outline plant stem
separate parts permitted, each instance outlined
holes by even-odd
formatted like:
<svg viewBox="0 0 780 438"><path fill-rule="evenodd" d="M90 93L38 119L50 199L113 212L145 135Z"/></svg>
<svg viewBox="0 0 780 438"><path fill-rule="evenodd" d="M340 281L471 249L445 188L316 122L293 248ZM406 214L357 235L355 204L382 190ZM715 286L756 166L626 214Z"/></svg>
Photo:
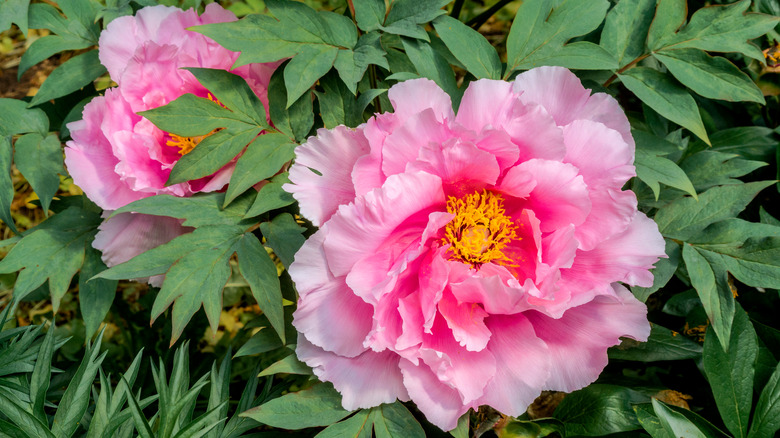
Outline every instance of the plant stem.
<svg viewBox="0 0 780 438"><path fill-rule="evenodd" d="M465 0L456 0L450 13L450 16L458 20L463 6L465 2Z"/></svg>
<svg viewBox="0 0 780 438"><path fill-rule="evenodd" d="M492 16L512 0L500 0L497 2L487 10L475 17L468 21L466 24L475 29L477 29L483 24Z"/></svg>
<svg viewBox="0 0 780 438"><path fill-rule="evenodd" d="M648 53L643 55L642 55L631 61L631 62L620 69L607 80L602 86L606 88L616 79L618 75L633 67L638 63L651 55Z"/></svg>

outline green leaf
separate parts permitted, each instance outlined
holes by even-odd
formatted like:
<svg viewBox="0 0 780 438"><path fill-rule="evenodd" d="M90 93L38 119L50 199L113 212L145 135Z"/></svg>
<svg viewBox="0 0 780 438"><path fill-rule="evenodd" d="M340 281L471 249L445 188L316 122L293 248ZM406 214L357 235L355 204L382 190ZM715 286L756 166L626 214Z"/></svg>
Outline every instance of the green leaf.
<svg viewBox="0 0 780 438"><path fill-rule="evenodd" d="M0 263L0 273L10 273L20 270L14 289L14 297L19 300L49 280L53 309L57 310L61 299L68 290L71 280L83 263L85 252L85 245L92 240L100 220L98 214L79 209L75 207L71 207L60 213L53 216L24 237L8 254ZM41 226L49 221L53 221L46 226Z"/></svg>
<svg viewBox="0 0 780 438"><path fill-rule="evenodd" d="M780 237L776 236L757 238L749 238L743 245L722 247L717 250L721 255L720 259L728 270L740 281L752 286L776 289L780 288Z"/></svg>
<svg viewBox="0 0 780 438"><path fill-rule="evenodd" d="M287 137L281 134L270 133L260 136L248 146L237 162L225 195L224 206L251 187L261 181L274 175L289 161L293 159L295 155L294 151L295 145L291 143Z"/></svg>
<svg viewBox="0 0 780 438"><path fill-rule="evenodd" d="M384 0L365 0L363 1L354 2L355 17L358 27L362 30L368 32L378 29L380 25L385 22L386 8Z"/></svg>
<svg viewBox="0 0 780 438"><path fill-rule="evenodd" d="M4 32L9 29L12 23L16 23L23 35L27 35L28 31L28 11L30 0L3 0L0 4L0 32Z"/></svg>
<svg viewBox="0 0 780 438"><path fill-rule="evenodd" d="M652 324L650 336L646 342L640 342L625 338L620 345L608 349L609 359L631 360L645 362L673 360L695 359L701 356L702 348L699 344L675 332L656 324Z"/></svg>
<svg viewBox="0 0 780 438"><path fill-rule="evenodd" d="M215 69L190 67L186 69L191 72L202 85L208 89L221 104L225 106L232 112L244 116L246 120L250 120L263 127L267 127L266 112L260 99L242 77L221 69Z"/></svg>
<svg viewBox="0 0 780 438"><path fill-rule="evenodd" d="M282 294L275 265L258 239L252 233L247 233L239 240L236 249L241 274L246 280L258 305L278 334L283 343L286 342L285 335L283 301Z"/></svg>
<svg viewBox="0 0 780 438"><path fill-rule="evenodd" d="M396 0L390 4L390 9L384 21L384 25L379 28L387 33L430 41L428 35L421 25L429 22L441 15L445 15L447 11L440 9L444 6L449 3L449 0L440 0L421 2L414 0Z"/></svg>
<svg viewBox="0 0 780 438"><path fill-rule="evenodd" d="M637 176L651 188L657 201L660 193L660 187L659 182L684 191L692 195L694 199L698 199L695 188L686 174L679 166L669 159L647 152L642 149L637 149L635 163Z"/></svg>
<svg viewBox="0 0 780 438"><path fill-rule="evenodd" d="M48 419L44 410L44 406L46 402L46 395L50 385L53 354L56 346L54 325L52 324L46 334L43 342L36 356L34 369L30 378L30 404L32 408L32 414L44 424L48 424Z"/></svg>
<svg viewBox="0 0 780 438"><path fill-rule="evenodd" d="M375 434L377 438L424 438L425 434L420 424L404 405L397 401L391 404L383 404L377 407L371 409L370 417L374 425Z"/></svg>
<svg viewBox="0 0 780 438"><path fill-rule="evenodd" d="M325 127L329 129L339 125L356 126L363 122L362 117L362 110L358 110L358 104L343 82L335 77L333 74L327 74L320 80L320 84L324 91L322 92L315 90L319 103L320 113ZM361 98L368 94L363 92Z"/></svg>
<svg viewBox="0 0 780 438"><path fill-rule="evenodd" d="M280 68L273 73L268 89L268 96L271 119L274 123L274 127L296 141L301 142L306 138L314 123L314 119L312 99L310 93L305 93L294 103L288 109L287 104L287 93L283 75L284 69Z"/></svg>
<svg viewBox="0 0 780 438"><path fill-rule="evenodd" d="M648 288L633 286L631 290L635 297L641 301L646 302L649 296L660 289L665 286L675 273L678 267L681 257L681 250L680 245L673 241L666 239L665 244L665 252L668 258L662 258L655 264L655 268L652 270L653 276L653 285Z"/></svg>
<svg viewBox="0 0 780 438"><path fill-rule="evenodd" d="M252 14L237 21L225 23L218 23L196 26L189 29L209 37L227 49L241 53L233 67L237 67L252 63L264 63L277 61L295 56L302 42L285 39L282 27L277 20L267 15Z"/></svg>
<svg viewBox="0 0 780 438"><path fill-rule="evenodd" d="M593 384L585 388L567 395L561 402L556 409L553 416L565 424L566 435L598 436L613 433L635 430L641 427L631 406L632 403L647 401L647 397L637 392L627 388L613 385Z"/></svg>
<svg viewBox="0 0 780 438"><path fill-rule="evenodd" d="M90 392L94 379L107 352L100 353L102 332L98 337L94 345L88 344L82 360L76 372L62 397L53 420L51 430L57 438L69 438L75 433L79 426L79 422L87 410L90 399Z"/></svg>
<svg viewBox="0 0 780 438"><path fill-rule="evenodd" d="M601 35L599 45L612 54L618 63L618 67L623 67L638 57L645 53L645 43L655 8L656 0L623 0L613 7L606 16L606 20Z"/></svg>
<svg viewBox="0 0 780 438"><path fill-rule="evenodd" d="M269 366L259 374L260 377L282 373L287 374L309 375L313 375L313 371L309 366L297 359L296 354L291 354Z"/></svg>
<svg viewBox="0 0 780 438"><path fill-rule="evenodd" d="M31 133L18 138L15 145L14 162L18 168L29 182L41 201L42 208L47 216L50 203L59 188L60 181L57 174L64 174L62 145L55 134L51 134L45 137L37 133Z"/></svg>
<svg viewBox="0 0 780 438"><path fill-rule="evenodd" d="M680 168L688 175L696 189L703 190L717 185L738 184L742 182L737 179L759 168L768 165L764 162L741 159L738 154L720 152L713 150L704 150L687 157L680 163Z"/></svg>
<svg viewBox="0 0 780 438"><path fill-rule="evenodd" d="M82 88L91 83L97 78L107 73L106 68L100 63L97 50L92 50L85 53L72 57L51 72L31 101L29 106L36 106L47 101L67 95Z"/></svg>
<svg viewBox="0 0 780 438"><path fill-rule="evenodd" d="M258 193L254 203L247 212L245 216L247 218L255 217L277 208L281 208L293 204L295 200L292 195L283 189L283 185L290 182L286 172L276 176L268 183L262 186Z"/></svg>
<svg viewBox="0 0 780 438"><path fill-rule="evenodd" d="M653 54L655 58L661 61L675 78L701 96L712 99L717 99L735 102L748 101L765 104L765 100L761 91L749 77L727 59L722 57L713 57L700 50L692 49L679 49L675 50L664 50Z"/></svg>
<svg viewBox="0 0 780 438"><path fill-rule="evenodd" d="M429 43L416 39L405 38L402 38L404 49L420 75L427 78L431 79L451 97L453 101L453 105L456 109L462 93L457 86L454 73L449 63L437 52L432 47Z"/></svg>
<svg viewBox="0 0 780 438"><path fill-rule="evenodd" d="M12 399L6 396L3 391L0 391L0 408L6 417L13 420L16 425L27 437L40 438L57 438L49 430L48 426L36 418Z"/></svg>
<svg viewBox="0 0 780 438"><path fill-rule="evenodd" d="M265 327L255 334L239 348L235 355L236 358L252 355L260 354L279 349L285 345L280 339L276 332Z"/></svg>
<svg viewBox="0 0 780 438"><path fill-rule="evenodd" d="M0 218L11 231L18 234L18 230L15 225L11 212L11 206L15 192L11 175L11 169L13 152L13 148L10 136L0 136Z"/></svg>
<svg viewBox="0 0 780 438"><path fill-rule="evenodd" d="M244 230L238 227L220 226L211 226L207 225L196 229L192 232L177 237L169 242L142 253L123 263L114 266L95 275L92 280L102 278L115 280L140 278L163 274L179 259L190 252L220 245L242 234Z"/></svg>
<svg viewBox="0 0 780 438"><path fill-rule="evenodd" d="M738 154L747 159L766 161L773 159L776 149L777 141L771 129L759 126L751 126L747 127L740 127L723 130L715 133L711 136L712 144L712 149L722 152Z"/></svg>
<svg viewBox="0 0 780 438"><path fill-rule="evenodd" d="M519 7L507 39L507 68L505 78L513 71L520 69L527 69L542 65L558 65L571 68L617 68L617 63L608 52L594 44L581 42L573 49L563 46L569 39L586 34L596 29L605 18L610 2L599 0L565 0L554 2L547 0L527 0ZM579 52L585 52L581 57Z"/></svg>
<svg viewBox="0 0 780 438"><path fill-rule="evenodd" d="M623 84L641 100L664 117L688 129L708 144L710 143L697 106L693 98L685 89L662 73L646 67L635 67L618 75Z"/></svg>
<svg viewBox="0 0 780 438"><path fill-rule="evenodd" d="M270 426L293 430L297 430L309 427L326 426L345 418L350 412L343 409L341 405L341 397L329 383L320 383L308 389L296 392L292 392L272 400L262 405L245 412L240 415L251 418L259 422Z"/></svg>
<svg viewBox="0 0 780 438"><path fill-rule="evenodd" d="M138 401L132 393L131 386L122 375L121 378L121 383L124 387L125 392L129 394L128 401L136 431L137 431L140 438L154 438L154 434L149 424L144 416Z"/></svg>
<svg viewBox="0 0 780 438"><path fill-rule="evenodd" d="M369 410L361 410L351 417L343 421L331 425L316 435L315 438L341 438L345 437L356 438L372 438L373 423L370 420ZM360 2L355 3L359 4Z"/></svg>
<svg viewBox="0 0 780 438"><path fill-rule="evenodd" d="M634 409L641 424L655 438L676 438L676 435L668 433L657 416L652 403L643 403L634 405ZM728 436L714 426L707 420L690 410L671 405L662 405L668 410L680 415L708 438L728 438ZM678 416L674 421L685 424ZM667 414L666 418L670 417Z"/></svg>
<svg viewBox="0 0 780 438"><path fill-rule="evenodd" d="M312 87L317 80L330 70L334 63L339 52L338 48L326 46L305 46L290 62L286 67L284 71L284 78L288 93L286 106L289 108L300 97L308 90Z"/></svg>
<svg viewBox="0 0 780 438"><path fill-rule="evenodd" d="M88 245L86 252L84 263L79 274L79 307L84 321L87 339L91 337L97 330L107 314L114 300L118 282L114 280L98 279L87 281L107 268L101 259L100 252Z"/></svg>
<svg viewBox="0 0 780 438"><path fill-rule="evenodd" d="M206 225L246 225L250 223L243 220L245 214L254 201L256 196L255 191L248 191L235 199L228 207L223 209L225 193L215 193L199 194L185 198L168 195L158 195L135 201L113 212L111 217L124 212L132 212L185 219L183 226L199 227Z"/></svg>
<svg viewBox="0 0 780 438"><path fill-rule="evenodd" d="M764 62L763 54L757 47L748 41L763 35L776 26L780 18L768 15L746 12L750 5L750 0L741 0L732 4L705 7L695 12L686 26L678 32L660 40L655 44L654 51L660 47L677 49L684 48L694 48L707 51L722 52L737 52L754 59Z"/></svg>
<svg viewBox="0 0 780 438"><path fill-rule="evenodd" d="M654 18L650 26L647 41L647 45L651 50L656 50L662 47L662 40L666 37L675 33L683 24L687 17L687 0L657 0L658 4Z"/></svg>
<svg viewBox="0 0 780 438"><path fill-rule="evenodd" d="M433 22L433 26L447 47L458 60L477 78L501 79L501 64L498 54L493 46L478 32L458 20L443 14Z"/></svg>
<svg viewBox="0 0 780 438"><path fill-rule="evenodd" d="M49 131L49 120L45 113L39 109L29 109L26 102L16 99L0 98L0 137L9 137L16 134L33 133L37 133L45 137Z"/></svg>
<svg viewBox="0 0 780 438"><path fill-rule="evenodd" d="M763 181L744 184L720 186L711 188L700 195L698 201L687 197L678 199L659 210L654 218L662 234L666 237L685 241L711 224L724 219L736 217L760 191L774 183L773 181Z"/></svg>
<svg viewBox="0 0 780 438"><path fill-rule="evenodd" d="M285 267L289 267L293 260L295 254L305 241L302 233L306 230L297 224L293 216L288 213L283 213L275 217L269 222L264 222L260 224L260 229L263 235L266 239L267 244L281 260Z"/></svg>
<svg viewBox="0 0 780 438"><path fill-rule="evenodd" d="M778 364L765 387L763 389L757 403L748 438L768 438L774 435L780 428L780 364Z"/></svg>
<svg viewBox="0 0 780 438"><path fill-rule="evenodd" d="M176 341L191 318L203 305L213 333L216 333L222 308L222 291L230 275L231 270L229 263L230 258L235 251L235 245L240 237L236 236L217 246L191 251L176 262L167 272L161 289L156 298L151 311L153 320L157 318L164 310L173 304L173 309L171 313L172 325L172 344Z"/></svg>
<svg viewBox="0 0 780 438"><path fill-rule="evenodd" d="M674 437L709 438L684 416L670 409L664 403L652 398L652 405L659 421L661 425L668 435L666 436Z"/></svg>
<svg viewBox="0 0 780 438"><path fill-rule="evenodd" d="M748 422L751 409L753 393L754 366L758 352L757 336L745 311L740 308L734 313L734 321L729 335L728 351L724 350L719 342L721 336L708 329L704 342L703 363L704 372L710 384L718 409L725 424L731 433L737 437L746 437L748 433ZM716 334L718 339L713 339Z"/></svg>
<svg viewBox="0 0 780 438"><path fill-rule="evenodd" d="M718 265L712 265L708 259L694 246L689 244L683 244L682 254L692 285L698 294L701 300L712 327L717 334L724 351L729 348L729 334L731 330L735 309L734 297L728 285L727 274L724 268Z"/></svg>

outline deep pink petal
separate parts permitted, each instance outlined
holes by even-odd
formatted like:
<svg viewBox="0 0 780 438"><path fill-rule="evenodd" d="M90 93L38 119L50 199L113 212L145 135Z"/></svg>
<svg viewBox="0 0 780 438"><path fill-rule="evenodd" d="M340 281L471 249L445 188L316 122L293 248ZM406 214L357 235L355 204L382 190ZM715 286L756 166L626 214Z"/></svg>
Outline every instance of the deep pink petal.
<svg viewBox="0 0 780 438"><path fill-rule="evenodd" d="M399 356L391 352L377 353L369 350L354 358L347 358L326 351L310 343L305 336L299 336L296 349L297 357L311 367L319 379L333 383L334 387L342 394L342 404L345 409L352 410L377 406L383 403L392 403L399 399L403 401L409 401L409 396L403 382L403 377L399 368Z"/></svg>
<svg viewBox="0 0 780 438"><path fill-rule="evenodd" d="M407 171L426 171L441 177L444 184L461 187L471 185L482 187L486 184L495 184L500 171L496 158L493 154L479 149L472 143L453 138L442 144L429 143L420 148L418 160L407 165Z"/></svg>
<svg viewBox="0 0 780 438"><path fill-rule="evenodd" d="M369 148L361 129L354 130L340 126L331 130L319 129L317 137L310 137L307 142L296 149L296 160L289 172L289 178L292 183L285 185L284 189L291 193L299 203L302 214L313 222L315 226L321 225L335 213L339 205L348 204L355 199L355 190L351 178L352 167L359 158L368 152Z"/></svg>
<svg viewBox="0 0 780 438"><path fill-rule="evenodd" d="M616 296L599 296L589 303L569 309L558 320L535 312L524 313L532 323L537 335L547 344L551 360L550 377L545 385L545 389L569 392L582 388L596 380L607 363L607 348L620 343L620 337L626 336L644 342L649 335L650 327L646 317L646 307L622 286L614 285Z"/></svg>
<svg viewBox="0 0 780 438"><path fill-rule="evenodd" d="M451 293L444 295L438 304L438 309L441 315L445 320L455 339L462 347L469 351L480 351L485 348L490 338L490 333L484 323L484 318L489 315L479 304L473 303L468 303L460 304Z"/></svg>

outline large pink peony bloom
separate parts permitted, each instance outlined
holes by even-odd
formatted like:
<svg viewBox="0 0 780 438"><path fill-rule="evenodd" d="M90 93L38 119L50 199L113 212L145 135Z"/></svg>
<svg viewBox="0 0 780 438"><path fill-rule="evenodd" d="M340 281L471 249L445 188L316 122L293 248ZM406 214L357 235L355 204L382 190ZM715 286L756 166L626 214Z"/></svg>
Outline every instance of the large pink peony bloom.
<svg viewBox="0 0 780 438"><path fill-rule="evenodd" d="M399 83L388 91L396 112L378 115L354 130L344 127L321 131L300 148L286 187L300 203L301 212L320 228L301 248L289 270L301 295L293 323L299 332L297 352L321 380L330 381L341 394L346 409L366 408L398 399L414 401L431 422L448 431L468 409L487 404L509 415L520 415L543 389L571 391L592 383L607 363L607 348L618 343L622 335L645 341L650 332L645 307L619 282L644 286L652 285L651 267L664 253L664 242L654 222L638 211L634 193L620 189L634 174L634 145L627 119L614 99L603 93L591 95L566 68L541 67L522 74L512 83L482 79L469 85L456 116L448 95L427 79Z"/></svg>
<svg viewBox="0 0 780 438"><path fill-rule="evenodd" d="M208 92L185 67L200 67L230 70L240 53L225 49L212 40L196 32L185 30L190 26L236 20L235 15L212 2L200 17L194 10L183 11L175 7L158 6L142 8L136 15L116 18L100 36L99 47L100 60L118 86L107 90L104 96L97 97L84 107L83 119L68 125L73 140L67 143L65 163L76 184L81 187L88 197L105 210L114 210L134 201L158 194L185 196L222 189L228 182L236 163L231 162L211 176L165 187L171 170L179 159L194 148L202 138L182 138L162 131L137 113L164 105L187 93L211 98ZM104 261L111 265L125 261L145 250L166 242L187 231L177 220L125 213L109 220L101 226L94 245L104 252ZM267 108L267 87L276 64L251 64L231 70L245 79Z"/></svg>

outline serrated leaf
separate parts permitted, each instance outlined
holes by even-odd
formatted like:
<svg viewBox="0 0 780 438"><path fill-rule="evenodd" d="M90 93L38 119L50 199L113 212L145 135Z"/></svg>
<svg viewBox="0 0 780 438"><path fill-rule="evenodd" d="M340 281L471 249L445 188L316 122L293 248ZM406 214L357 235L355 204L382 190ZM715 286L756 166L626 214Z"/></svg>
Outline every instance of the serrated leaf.
<svg viewBox="0 0 780 438"><path fill-rule="evenodd" d="M173 304L173 309L171 313L172 327L172 344L178 339L186 325L194 314L203 306L209 321L213 333L217 332L222 305L222 291L230 275L229 259L235 251L235 245L240 237L236 236L217 246L191 251L176 262L167 272L161 289L156 298L151 311L153 321L165 310Z"/></svg>
<svg viewBox="0 0 780 438"><path fill-rule="evenodd" d="M694 199L698 199L695 188L686 174L679 166L672 161L664 157L649 153L642 149L637 149L635 163L637 176L651 188L657 201L660 193L660 187L659 182L684 191L692 195Z"/></svg>
<svg viewBox="0 0 780 438"><path fill-rule="evenodd" d="M226 192L224 204L225 206L238 196L257 183L274 175L289 161L295 157L294 146L285 135L268 133L260 136L250 144L238 160Z"/></svg>
<svg viewBox="0 0 780 438"><path fill-rule="evenodd" d="M718 264L712 264L710 259L706 258L695 246L688 244L683 244L682 254L692 285L699 296L712 326L724 350L729 350L729 334L731 330L735 309L735 303L733 295L728 285L727 273L723 267Z"/></svg>
<svg viewBox="0 0 780 438"><path fill-rule="evenodd" d="M61 299L67 291L71 280L83 263L86 243L91 241L96 231L97 225L100 221L99 215L76 208L71 207L45 221L42 225L50 221L54 221L45 227L40 226L24 236L0 263L0 273L8 273L20 270L14 289L15 298L20 299L49 280L53 309L57 310ZM48 228L55 224L67 225L68 220L79 221L72 228L58 227Z"/></svg>
<svg viewBox="0 0 780 438"><path fill-rule="evenodd" d="M314 123L314 119L312 99L310 93L304 93L297 101L287 108L287 93L283 75L284 70L280 67L272 75L268 89L269 110L274 127L296 141L301 142L306 138Z"/></svg>
<svg viewBox="0 0 780 438"><path fill-rule="evenodd" d="M47 216L50 203L59 188L60 181L57 174L64 174L62 145L55 134L51 134L45 137L37 133L30 133L18 138L15 144L14 162L18 168L29 182L41 201L42 208Z"/></svg>
<svg viewBox="0 0 780 438"><path fill-rule="evenodd" d="M244 225L249 223L242 220L244 216L256 197L256 192L248 191L235 199L228 207L223 209L225 193L213 193L199 194L186 198L169 195L158 195L135 201L113 212L111 217L124 212L133 212L153 215L174 217L184 219L183 226L199 227L206 225Z"/></svg>
<svg viewBox="0 0 780 438"><path fill-rule="evenodd" d="M668 435L673 437L708 438L704 433L684 416L670 409L663 403L656 399L652 399L652 405L661 425Z"/></svg>
<svg viewBox="0 0 780 438"><path fill-rule="evenodd" d="M603 58L599 57L595 63L587 60L587 56L574 63L578 65L568 65L567 57L577 55L578 50L567 49L565 55L560 52L565 49L564 45L569 39L586 34L597 28L605 18L610 2L599 0L565 0L556 2L556 7L550 0L526 0L520 6L507 38L507 67L505 78L513 71L520 69L527 69L541 65L562 65L572 68L597 68L589 66L602 64ZM578 46L595 57L599 51L592 44ZM617 62L613 59L610 63L617 68ZM609 53L599 48L602 53ZM613 68L599 66L598 68Z"/></svg>
<svg viewBox="0 0 780 438"><path fill-rule="evenodd" d="M328 383L320 383L308 389L296 392L289 393L243 413L242 415L253 419L263 424L286 429L297 430L309 427L324 426L329 425L346 417L350 412L343 409L341 405L341 395Z"/></svg>
<svg viewBox="0 0 780 438"><path fill-rule="evenodd" d="M722 347L722 342L718 342L720 335L716 333L718 339L713 339L713 331L708 329L704 344L703 361L703 367L713 393L718 409L725 424L731 433L738 437L746 437L748 432L748 422L751 409L753 393L754 365L758 351L757 336L745 311L740 308L734 313L734 320L730 333L725 335L730 337L727 352Z"/></svg>
<svg viewBox="0 0 780 438"><path fill-rule="evenodd" d="M47 101L67 95L82 88L101 76L107 73L106 68L100 63L97 50L92 50L85 53L72 57L63 63L51 72L31 101L29 106L36 106Z"/></svg>
<svg viewBox="0 0 780 438"><path fill-rule="evenodd" d="M501 79L501 63L497 52L484 36L458 20L443 14L432 23L444 43L457 60L461 62L466 68L471 73L478 79L484 78L495 79Z"/></svg>
<svg viewBox="0 0 780 438"><path fill-rule="evenodd" d="M687 0L657 0L657 6L654 18L650 26L647 40L647 44L650 49L655 50L663 46L660 43L662 39L675 33L683 24L687 17Z"/></svg>
<svg viewBox="0 0 780 438"><path fill-rule="evenodd" d="M699 344L683 336L679 333L672 331L657 324L652 324L650 336L646 342L640 342L625 338L620 345L608 349L609 359L631 360L645 362L672 360L694 359L701 356L702 348Z"/></svg>
<svg viewBox="0 0 780 438"><path fill-rule="evenodd" d="M302 233L306 230L298 225L292 215L288 213L283 213L275 217L269 222L264 222L260 224L260 229L263 235L266 239L267 245L273 249L275 253L281 260L285 267L289 267L293 260L295 254L302 245L305 240Z"/></svg>
<svg viewBox="0 0 780 438"><path fill-rule="evenodd" d="M687 25L678 32L663 39L656 44L654 50L660 47L677 49L684 48L694 48L707 51L722 52L737 52L749 57L764 62L764 57L760 50L754 45L748 41L761 36L776 26L780 18L768 15L746 12L750 5L751 0L741 0L732 4L711 6L705 7L695 12Z"/></svg>
<svg viewBox="0 0 780 438"><path fill-rule="evenodd" d="M420 424L404 405L397 401L391 404L383 404L377 407L371 409L370 417L374 427L374 431L377 438L425 438L425 433Z"/></svg>
<svg viewBox="0 0 780 438"><path fill-rule="evenodd" d="M566 430L566 435L579 435L596 436L619 432L635 430L641 427L631 406L634 403L647 401L647 397L633 390L615 385L593 384L585 388L567 395L555 410L553 416L564 423Z"/></svg>
<svg viewBox="0 0 780 438"><path fill-rule="evenodd" d="M710 143L700 115L698 107L692 96L682 87L665 75L655 70L645 67L634 67L617 76L624 85L641 100L664 117L688 129L708 144Z"/></svg>
<svg viewBox="0 0 780 438"><path fill-rule="evenodd" d="M617 61L619 67L623 67L644 53L648 30L653 19L656 4L655 0L623 0L613 7L606 16L606 20L601 35L599 45L612 54Z"/></svg>
<svg viewBox="0 0 780 438"><path fill-rule="evenodd" d="M735 102L748 101L765 104L765 100L761 91L749 77L724 57L713 57L698 49L678 49L676 50L664 50L654 53L653 56L662 62L673 76L683 84L703 97Z"/></svg>
<svg viewBox="0 0 780 438"><path fill-rule="evenodd" d="M780 364L778 364L767 383L763 389L757 403L750 430L748 436L750 438L768 438L774 435L780 428Z"/></svg>
<svg viewBox="0 0 780 438"><path fill-rule="evenodd" d="M118 284L117 280L98 279L87 281L107 268L101 259L100 252L88 245L86 252L84 263L79 274L79 307L85 325L86 337L90 338L97 330L107 314L114 300Z"/></svg>
<svg viewBox="0 0 780 438"><path fill-rule="evenodd" d="M285 338L283 300L276 267L260 242L253 234L247 233L238 242L236 249L241 274L246 280L260 308L266 316L284 344Z"/></svg>
<svg viewBox="0 0 780 438"><path fill-rule="evenodd" d="M666 237L685 241L712 223L725 219L736 217L760 191L774 183L773 181L763 181L744 184L720 186L711 188L700 195L698 201L692 198L680 198L660 209L654 218L662 234Z"/></svg>

